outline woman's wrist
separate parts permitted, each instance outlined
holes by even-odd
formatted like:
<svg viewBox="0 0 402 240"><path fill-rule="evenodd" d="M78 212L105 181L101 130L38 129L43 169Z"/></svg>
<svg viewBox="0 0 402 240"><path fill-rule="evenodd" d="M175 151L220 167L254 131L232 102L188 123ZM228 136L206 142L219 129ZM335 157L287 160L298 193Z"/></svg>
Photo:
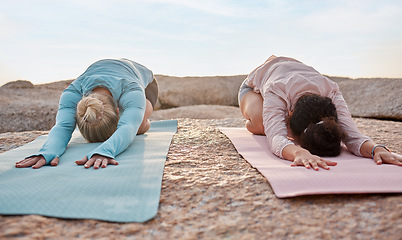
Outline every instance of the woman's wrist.
<svg viewBox="0 0 402 240"><path fill-rule="evenodd" d="M283 150L282 151L282 157L287 160L292 161L294 161L298 155L299 156L305 154L310 154L309 151L299 146L292 144L288 144L290 145L285 146Z"/></svg>
<svg viewBox="0 0 402 240"><path fill-rule="evenodd" d="M374 155L378 152L392 152L384 145L378 144L374 146L371 151L371 157L374 158Z"/></svg>

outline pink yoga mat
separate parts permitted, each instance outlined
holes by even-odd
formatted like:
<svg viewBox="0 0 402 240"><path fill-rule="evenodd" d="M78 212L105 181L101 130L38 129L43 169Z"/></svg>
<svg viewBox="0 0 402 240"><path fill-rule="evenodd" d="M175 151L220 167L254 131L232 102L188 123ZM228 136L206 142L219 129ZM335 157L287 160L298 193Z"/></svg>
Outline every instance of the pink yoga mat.
<svg viewBox="0 0 402 240"><path fill-rule="evenodd" d="M402 193L402 167L386 164L376 165L372 159L358 157L352 154L345 149L340 156L333 158L325 158L337 162L337 166L333 166L330 170L321 169L317 171L303 167L291 167L291 162L286 160L281 159L271 153L267 146L267 141L265 136L253 135L244 128L220 128L220 131L226 135L232 142L240 154L268 180L275 194L279 198L284 198L305 195L332 194L373 193Z"/></svg>

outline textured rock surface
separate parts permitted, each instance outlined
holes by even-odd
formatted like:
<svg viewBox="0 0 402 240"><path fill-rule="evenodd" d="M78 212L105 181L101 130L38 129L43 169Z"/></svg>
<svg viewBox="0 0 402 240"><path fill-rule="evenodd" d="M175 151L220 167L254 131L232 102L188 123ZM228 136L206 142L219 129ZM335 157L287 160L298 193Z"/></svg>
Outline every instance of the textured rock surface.
<svg viewBox="0 0 402 240"><path fill-rule="evenodd" d="M348 104L349 110L354 116L391 119L402 120L402 79L350 79L337 82L340 88L345 100Z"/></svg>
<svg viewBox="0 0 402 240"><path fill-rule="evenodd" d="M217 105L238 106L237 93L240 86L246 75L230 76L200 77L175 77L159 75L156 77L158 81L160 90L159 102L160 102L162 108L167 108L194 105Z"/></svg>
<svg viewBox="0 0 402 240"><path fill-rule="evenodd" d="M58 86L49 85L39 85L26 88L22 87L28 85L24 82L20 86L18 80L17 82L13 82L0 87L0 132L24 131L33 130L48 130L55 124L55 118L58 107L58 100L62 91L67 85L60 82L54 84ZM64 87L59 85L65 85Z"/></svg>
<svg viewBox="0 0 402 240"><path fill-rule="evenodd" d="M9 82L3 85L2 87L10 89L14 89L29 88L34 88L34 86L31 82L24 80L16 80L18 81Z"/></svg>
<svg viewBox="0 0 402 240"><path fill-rule="evenodd" d="M239 108L231 106L211 105L194 105L192 106L186 106L168 109L162 109L154 112L151 116L150 120L169 119L183 118L202 119L211 119L234 118L243 118Z"/></svg>
<svg viewBox="0 0 402 240"><path fill-rule="evenodd" d="M234 107L237 103L237 93L239 87L246 75L219 77L193 77L181 78L157 75L160 87L160 95L158 105L163 108L181 106L155 113L155 120L168 114L174 118L181 117L186 118L191 110L191 118L198 118L203 119L208 118L215 119L222 112L221 116L229 118L239 116ZM58 100L63 89L67 87L71 80L66 80L48 84L34 85L26 81L20 81L12 82L0 87L0 132L40 130L48 130L54 125L58 104ZM402 120L402 98L400 93L402 89L402 79L353 79L337 77L330 77L338 83L345 99L353 116ZM202 105L221 105L207 107ZM200 105L202 106L190 107L193 105ZM220 106L231 106L226 108Z"/></svg>
<svg viewBox="0 0 402 240"><path fill-rule="evenodd" d="M244 119L197 120L179 119L178 131L174 136L168 154L163 177L159 210L156 218L145 223L113 223L91 220L69 220L32 215L24 216L0 216L0 239L177 239L331 239L400 239L402 232L402 194L372 194L307 196L285 199L276 198L267 180L255 169L250 166L236 151L228 138L216 129L221 126L232 127L244 126ZM370 136L376 141L387 145L394 150L402 151L402 123L368 119L355 119L356 124L362 132ZM0 147L1 151L13 148L35 138L43 132L0 133Z"/></svg>

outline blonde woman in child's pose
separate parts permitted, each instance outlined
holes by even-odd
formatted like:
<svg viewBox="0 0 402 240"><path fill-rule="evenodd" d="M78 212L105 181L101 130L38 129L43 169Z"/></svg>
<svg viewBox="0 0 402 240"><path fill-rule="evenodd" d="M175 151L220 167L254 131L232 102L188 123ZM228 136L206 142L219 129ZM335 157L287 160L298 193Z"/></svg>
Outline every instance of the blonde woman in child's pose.
<svg viewBox="0 0 402 240"><path fill-rule="evenodd" d="M104 59L94 63L81 75L68 86L63 92L60 99L58 112L56 118L56 123L49 133L47 140L38 153L16 163L17 168L29 167L39 168L49 163L53 166L57 166L59 162L59 157L63 154L77 124L82 135L89 142L104 142L88 154L82 159L75 162L79 165L83 165L86 169L92 167L96 168L105 167L109 164L118 165L115 157L126 149L132 142L136 134L144 134L150 127L149 118L152 112L158 96L158 86L151 71L139 63L126 59Z"/></svg>
<svg viewBox="0 0 402 240"><path fill-rule="evenodd" d="M247 119L246 126L249 131L255 134L267 135L268 141L268 146L275 155L293 162L292 166L303 166L316 170L320 168L327 169L331 166L335 166L336 162L321 158L327 156L336 156L340 154L342 141L354 155L375 159L376 164L387 163L402 166L402 158L391 152L386 146L378 145L366 136L360 133L353 121L337 84L310 67L292 58L282 57L277 57L273 55L263 64L251 72L241 86L239 92L239 103L243 116ZM301 145L295 145L295 141Z"/></svg>

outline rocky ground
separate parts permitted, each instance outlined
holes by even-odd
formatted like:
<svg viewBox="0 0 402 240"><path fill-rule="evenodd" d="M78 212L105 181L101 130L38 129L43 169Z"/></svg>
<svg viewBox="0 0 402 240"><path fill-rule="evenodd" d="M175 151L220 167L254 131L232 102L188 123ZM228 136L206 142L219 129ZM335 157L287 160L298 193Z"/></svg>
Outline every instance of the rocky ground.
<svg viewBox="0 0 402 240"><path fill-rule="evenodd" d="M152 120L179 118L178 132L174 136L168 154L163 177L159 210L155 218L145 223L113 223L94 220L72 220L46 217L34 215L22 216L0 216L0 239L189 239L401 239L402 233L402 194L366 194L307 196L284 199L276 198L267 180L238 154L228 138L219 131L217 127L243 127L245 122L236 106L197 106L183 106L155 111ZM52 112L57 110L57 103L54 99L60 95L60 88L67 86L68 81L48 85L34 86L24 82L13 88L0 88L1 115L0 152L12 149L33 140L38 136L47 133L53 117ZM387 145L393 150L402 153L402 122L378 120L365 118L353 118L360 130L377 142ZM23 128L22 122L30 123Z"/></svg>
<svg viewBox="0 0 402 240"><path fill-rule="evenodd" d="M188 239L399 239L402 234L402 227L399 223L402 218L402 194L368 194L307 196L285 199L276 198L267 180L255 169L250 166L237 152L229 139L218 130L219 126L232 127L242 127L245 120L238 118L231 119L179 119L178 131L174 136L167 158L162 184L159 210L156 218L145 223L112 223L94 220L69 220L32 215L26 216L0 216L0 239ZM354 119L361 131L374 139L389 146L394 150L402 151L402 123L369 119ZM0 134L0 147L3 152L33 139L46 132L37 131L33 132L6 133Z"/></svg>

